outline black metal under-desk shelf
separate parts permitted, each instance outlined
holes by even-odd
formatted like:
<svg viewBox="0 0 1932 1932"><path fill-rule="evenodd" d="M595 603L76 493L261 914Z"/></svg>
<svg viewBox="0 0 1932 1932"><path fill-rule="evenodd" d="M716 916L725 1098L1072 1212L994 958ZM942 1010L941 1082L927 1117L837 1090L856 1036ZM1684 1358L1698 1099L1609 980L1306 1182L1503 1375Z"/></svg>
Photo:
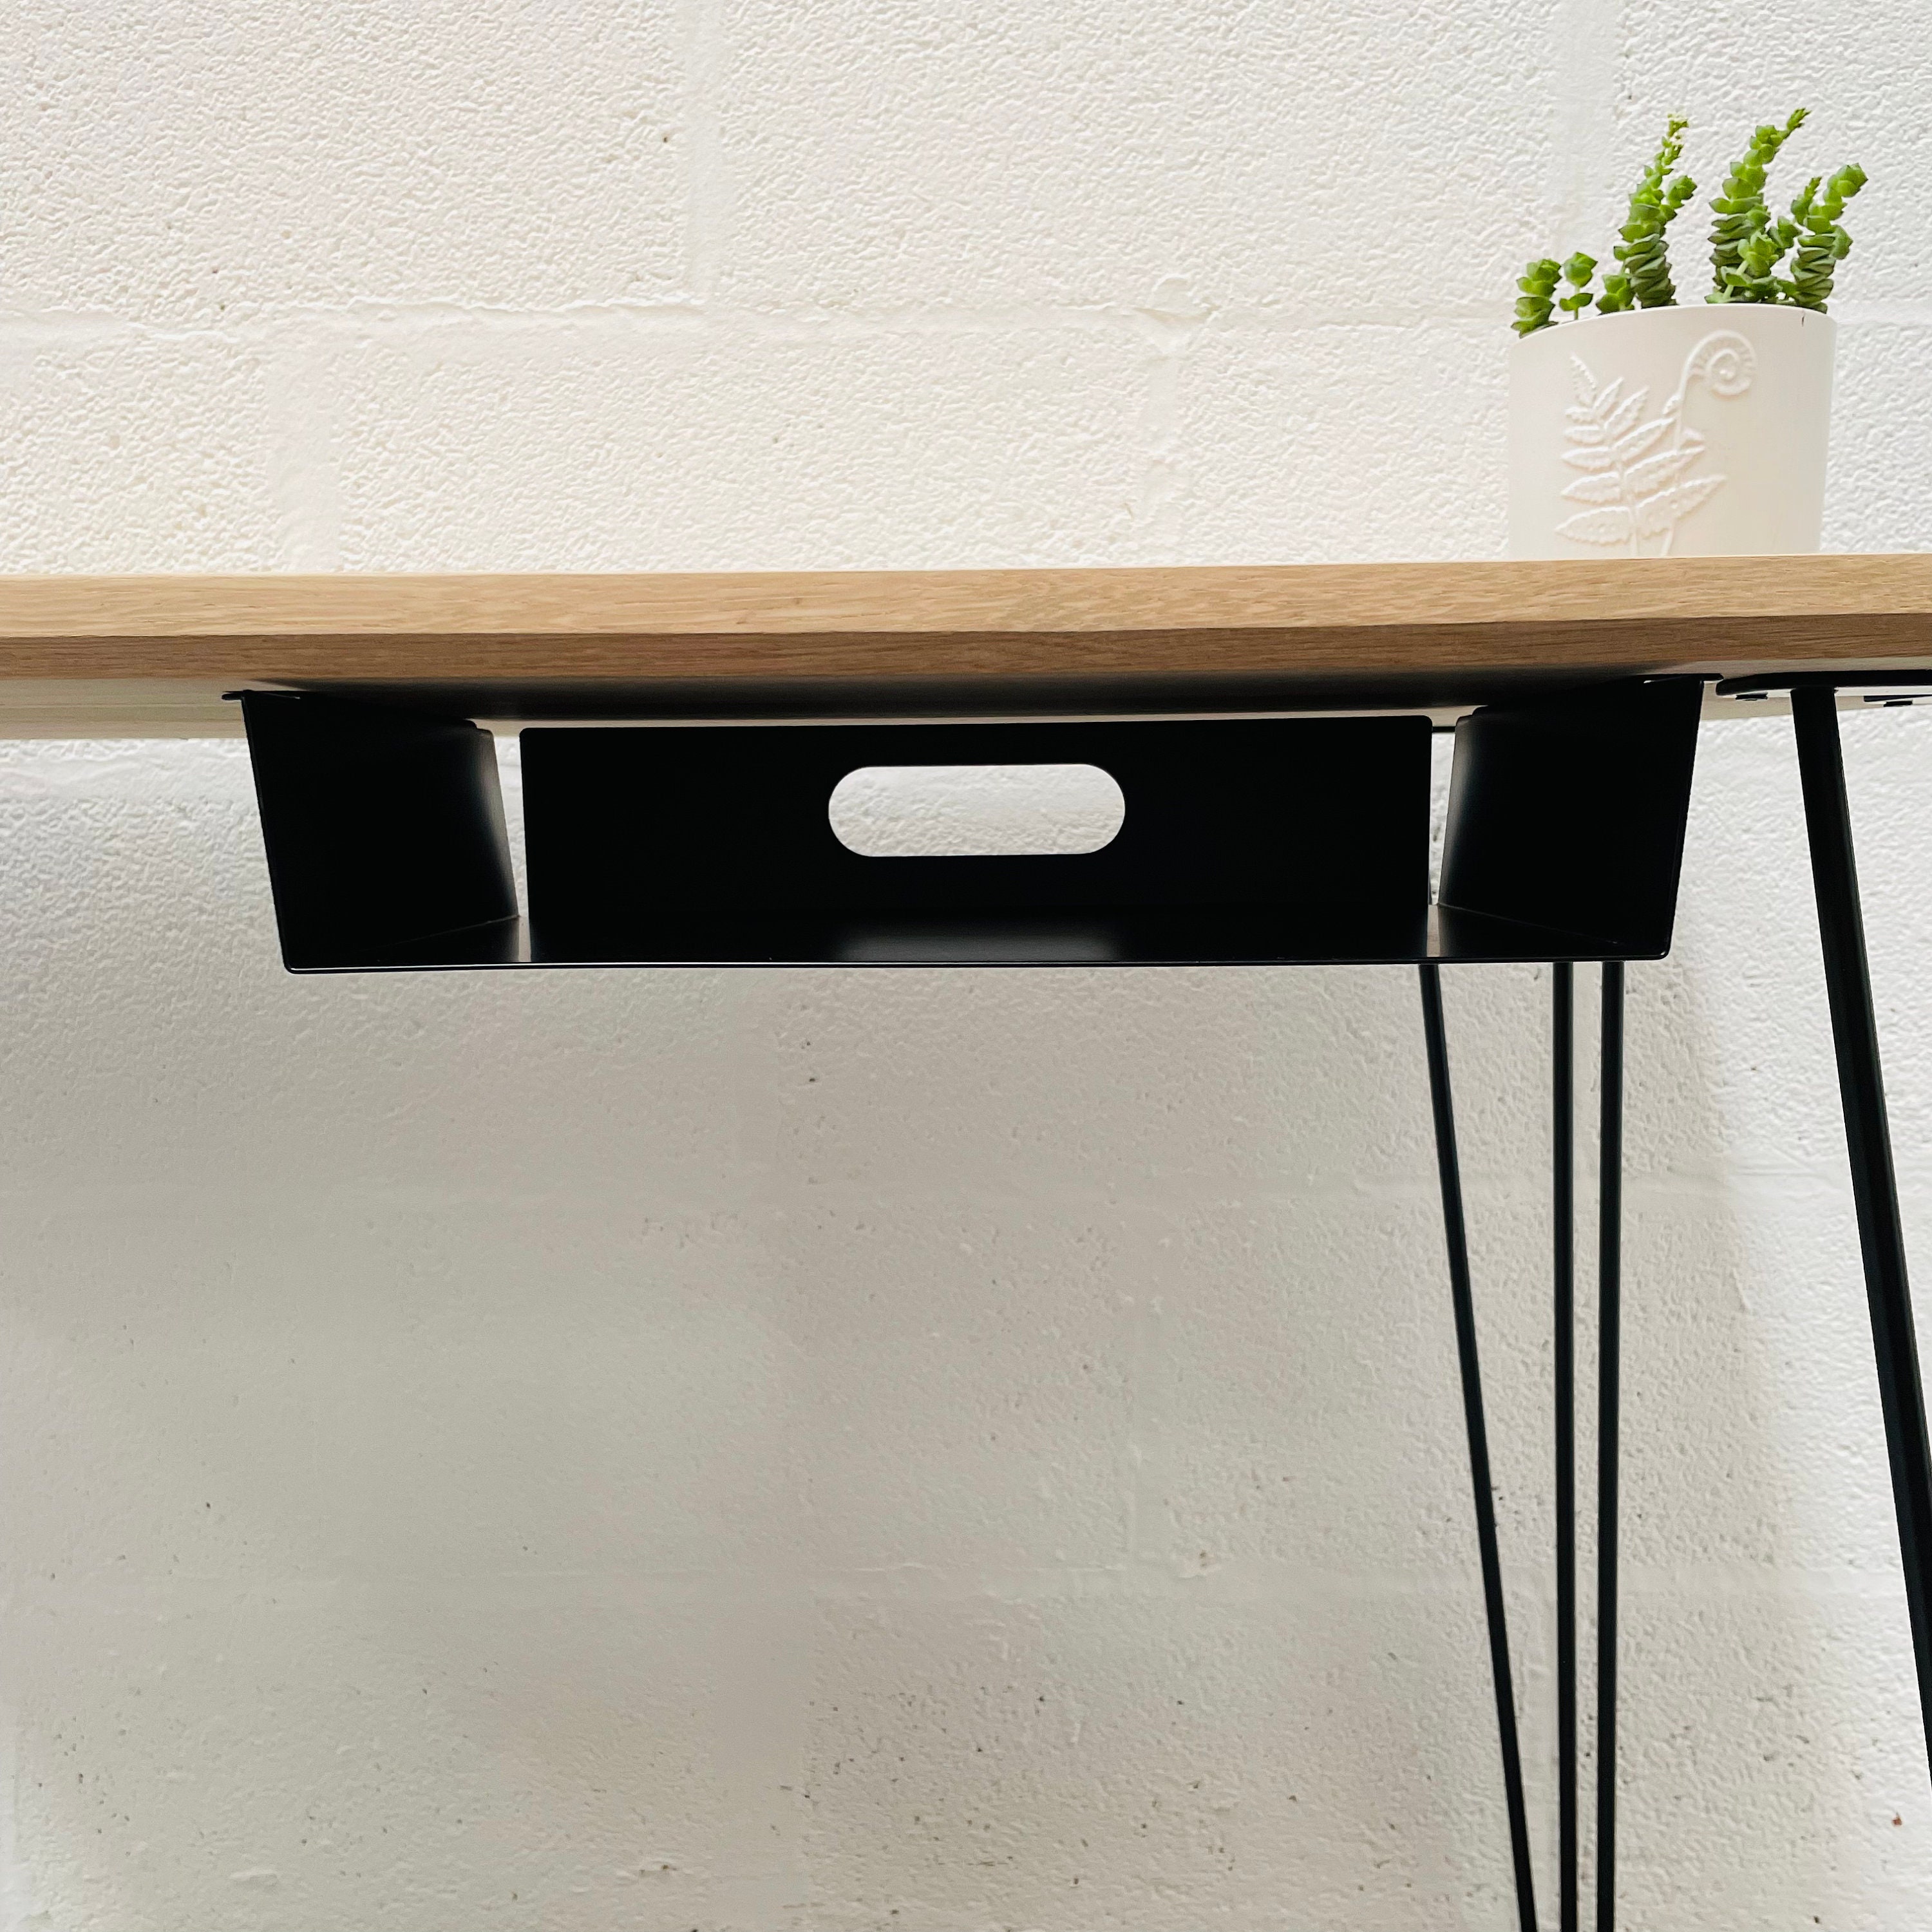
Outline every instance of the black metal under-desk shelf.
<svg viewBox="0 0 1932 1932"><path fill-rule="evenodd" d="M399 970L441 964L1248 964L1657 956L1668 948L1702 692L1694 680L1601 688L1478 712L1458 726L1440 904L1432 919L1429 890L1430 724L1423 716L1132 722L527 728L522 734L528 932L518 926L510 854L489 736L469 721L287 693L243 694L285 962L292 970ZM839 842L828 808L841 778L866 766L1091 765L1119 784L1125 818L1110 842L1086 854L968 857L862 856Z"/></svg>

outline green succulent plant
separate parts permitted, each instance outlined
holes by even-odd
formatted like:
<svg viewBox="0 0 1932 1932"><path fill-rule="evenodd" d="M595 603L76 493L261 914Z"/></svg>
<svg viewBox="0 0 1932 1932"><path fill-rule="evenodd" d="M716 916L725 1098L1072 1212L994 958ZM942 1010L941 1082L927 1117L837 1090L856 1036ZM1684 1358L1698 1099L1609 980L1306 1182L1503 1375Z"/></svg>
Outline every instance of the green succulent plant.
<svg viewBox="0 0 1932 1932"><path fill-rule="evenodd" d="M1850 251L1852 241L1840 222L1845 204L1867 183L1864 171L1856 164L1847 164L1831 176L1821 200L1815 196L1818 184L1815 178L1792 206L1792 214L1798 246L1788 286L1788 300L1804 308L1823 312L1832 293L1836 266Z"/></svg>
<svg viewBox="0 0 1932 1932"><path fill-rule="evenodd" d="M1852 245L1841 220L1846 205L1866 184L1865 172L1855 164L1846 164L1826 180L1814 178L1793 200L1789 214L1773 218L1764 198L1767 172L1784 144L1807 119L1808 110L1801 106L1783 123L1759 126L1712 202L1712 302L1780 304L1822 312L1832 294L1836 268ZM1689 175L1676 172L1688 120L1672 116L1654 157L1633 191L1613 252L1618 266L1606 272L1594 306L1600 314L1675 305L1678 300L1669 262L1666 231L1696 190ZM1520 280L1513 327L1522 336L1580 316L1591 306L1589 286L1598 262L1580 250L1560 265L1553 256L1534 259Z"/></svg>
<svg viewBox="0 0 1932 1932"><path fill-rule="evenodd" d="M1605 294L1598 304L1602 312L1675 304L1676 292L1670 272L1666 238L1666 230L1696 190L1695 181L1684 173L1669 178L1682 153L1682 134L1689 124L1684 118L1672 116L1654 159L1630 196L1625 220L1613 252L1622 268L1606 278Z"/></svg>
<svg viewBox="0 0 1932 1932"><path fill-rule="evenodd" d="M1767 170L1782 146L1808 117L1808 109L1796 109L1782 128L1768 123L1756 128L1743 156L1733 166L1711 205L1716 218L1711 232L1714 278L1711 301L1776 299L1774 296L1741 292L1748 285L1734 279L1746 274L1744 252L1754 240L1771 228L1763 192Z"/></svg>
<svg viewBox="0 0 1932 1932"><path fill-rule="evenodd" d="M1790 224L1781 221L1774 226L1758 230L1744 242L1736 266L1724 269L1724 291L1707 298L1712 302L1772 303L1779 300L1784 285L1773 272L1790 246L1793 232Z"/></svg>
<svg viewBox="0 0 1932 1932"><path fill-rule="evenodd" d="M1516 284L1520 292L1516 304L1516 319L1513 326L1518 334L1526 335L1552 323L1552 310L1561 268L1555 258L1540 258L1532 260Z"/></svg>
<svg viewBox="0 0 1932 1932"><path fill-rule="evenodd" d="M1594 259L1580 250L1572 254L1562 265L1561 275L1572 292L1558 299L1556 305L1572 317L1590 304L1591 297L1589 285L1597 266Z"/></svg>

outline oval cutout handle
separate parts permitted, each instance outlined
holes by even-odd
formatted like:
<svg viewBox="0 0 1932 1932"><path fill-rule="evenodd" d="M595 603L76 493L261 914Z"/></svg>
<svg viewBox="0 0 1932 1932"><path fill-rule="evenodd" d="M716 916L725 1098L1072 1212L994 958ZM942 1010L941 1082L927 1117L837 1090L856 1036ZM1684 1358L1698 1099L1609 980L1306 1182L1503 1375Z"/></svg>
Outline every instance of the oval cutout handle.
<svg viewBox="0 0 1932 1932"><path fill-rule="evenodd" d="M1126 802L1117 781L1100 767L1080 764L869 766L848 772L830 794L827 818L839 843L859 856L880 858L1045 856L1070 856L1098 852L1112 842L1124 823Z"/></svg>

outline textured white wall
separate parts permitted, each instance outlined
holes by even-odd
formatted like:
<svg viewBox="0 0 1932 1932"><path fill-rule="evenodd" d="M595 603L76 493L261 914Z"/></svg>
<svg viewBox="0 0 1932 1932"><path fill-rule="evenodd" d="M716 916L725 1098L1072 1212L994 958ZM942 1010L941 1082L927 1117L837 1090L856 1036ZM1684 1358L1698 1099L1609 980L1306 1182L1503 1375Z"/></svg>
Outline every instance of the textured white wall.
<svg viewBox="0 0 1932 1932"><path fill-rule="evenodd" d="M420 1928L1492 1928L1510 1918L1414 986L1404 973L664 973L293 980L279 970L244 759L212 743L0 751L0 1190L1 1919L68 1932ZM1496 554L1510 279L1531 250L1599 239L1667 108L1688 104L1707 184L1752 120L1808 100L1807 163L1863 160L1828 530L1836 548L1915 548L1928 537L1932 16L1903 0L1826 10L1788 0L1342 0L1260 9L1217 0L664 0L16 2L0 148L0 566L15 570L742 567L1298 560ZM1706 732L1676 956L1632 975L1625 1777L1627 1922L1680 1929L1904 1927L1932 1917L1932 1828L1786 723L1766 718ZM1540 1846L1551 1847L1544 975L1456 974L1448 991ZM1894 712L1846 728L1910 1231L1932 1227L1932 720Z"/></svg>

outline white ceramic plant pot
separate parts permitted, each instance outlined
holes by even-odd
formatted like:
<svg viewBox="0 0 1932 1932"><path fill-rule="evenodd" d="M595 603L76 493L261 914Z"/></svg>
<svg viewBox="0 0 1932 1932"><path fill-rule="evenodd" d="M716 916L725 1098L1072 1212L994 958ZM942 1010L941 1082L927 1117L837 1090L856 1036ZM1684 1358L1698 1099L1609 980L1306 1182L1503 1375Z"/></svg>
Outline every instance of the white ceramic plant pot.
<svg viewBox="0 0 1932 1932"><path fill-rule="evenodd" d="M1562 322L1522 338L1513 349L1510 395L1510 526L1511 554L1526 558L1787 554L1816 550L1820 545L1836 326L1828 316L1792 308L1698 303Z"/></svg>

